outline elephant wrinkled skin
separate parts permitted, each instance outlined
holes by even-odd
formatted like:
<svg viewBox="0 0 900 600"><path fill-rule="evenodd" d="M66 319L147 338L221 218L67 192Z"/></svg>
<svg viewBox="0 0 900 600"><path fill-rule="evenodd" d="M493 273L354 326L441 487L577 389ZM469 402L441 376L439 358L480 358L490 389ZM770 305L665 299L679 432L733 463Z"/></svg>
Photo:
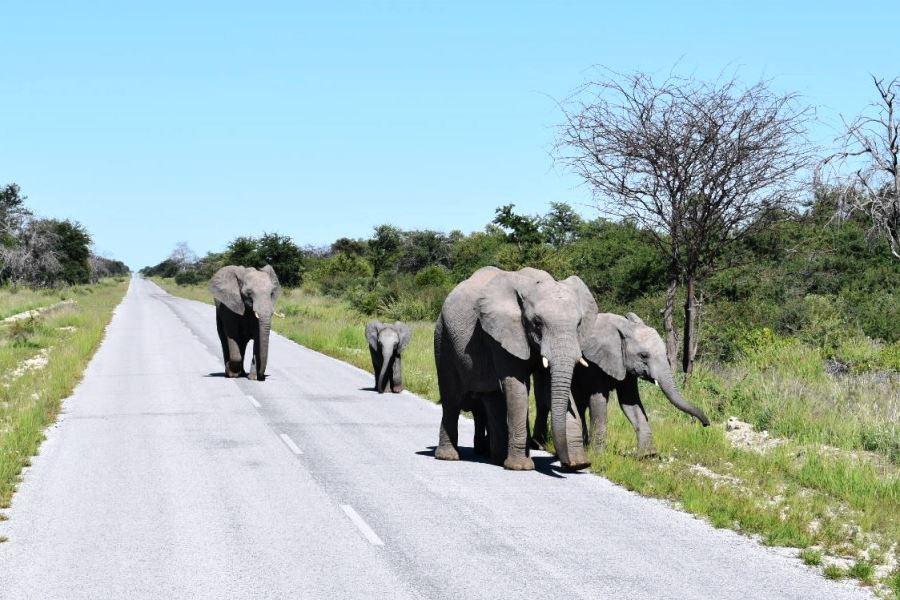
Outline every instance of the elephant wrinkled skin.
<svg viewBox="0 0 900 600"><path fill-rule="evenodd" d="M650 456L656 454L649 422L638 391L638 377L657 383L669 401L682 411L693 416L706 427L710 422L703 412L685 401L676 385L667 359L665 345L657 331L647 325L632 312L624 316L607 313L597 314L589 342L585 345L584 354L590 365L576 368L571 389L583 423L586 410L590 408L591 418L590 431L584 430L585 442L598 451L604 446L607 429L607 409L610 391L615 390L622 410L635 429L639 456ZM540 445L546 440L547 406L539 401L535 424L534 443Z"/></svg>
<svg viewBox="0 0 900 600"><path fill-rule="evenodd" d="M393 324L383 324L376 320L367 324L365 331L372 360L375 379L375 388L380 393L384 393L388 385L388 377L390 373L390 390L396 394L403 390L402 375L402 361L401 354L408 344L411 338L410 328L405 324L399 321Z"/></svg>
<svg viewBox="0 0 900 600"><path fill-rule="evenodd" d="M535 468L527 449L528 402L530 378L535 374L535 392L550 409L558 456L565 467L578 470L589 465L584 451L580 418L571 403L571 380L575 365L582 357L581 343L597 313L596 304L583 282L576 277L556 282L547 272L528 268L513 273L492 267L484 267L453 289L445 301L435 328L435 357L443 412L436 458L446 460L458 460L458 421L460 410L483 403L484 412L481 416L476 412L476 448L484 443L484 417L488 424L490 451L493 460L508 469L527 470Z"/></svg>
<svg viewBox="0 0 900 600"><path fill-rule="evenodd" d="M271 323L276 301L281 289L275 271L268 265L260 269L229 265L219 269L209 282L209 289L215 300L217 329L222 348L226 377L232 378L246 375L249 379L261 381L265 379ZM253 343L253 359L250 372L246 373L243 368L245 352L250 339Z"/></svg>

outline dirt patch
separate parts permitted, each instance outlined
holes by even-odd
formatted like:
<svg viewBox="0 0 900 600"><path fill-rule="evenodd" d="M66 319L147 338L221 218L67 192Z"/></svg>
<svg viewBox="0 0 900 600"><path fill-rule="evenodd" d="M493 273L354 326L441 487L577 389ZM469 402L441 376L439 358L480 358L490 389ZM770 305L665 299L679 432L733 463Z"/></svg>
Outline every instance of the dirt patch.
<svg viewBox="0 0 900 600"><path fill-rule="evenodd" d="M762 454L775 447L785 442L779 438L770 437L768 431L764 430L760 432L756 431L751 424L741 421L732 415L725 424L726 437L734 448L749 450Z"/></svg>
<svg viewBox="0 0 900 600"><path fill-rule="evenodd" d="M39 316L59 309L71 305L75 304L76 300L70 299L45 307L31 310L16 314L6 318L1 322L6 323L10 323L31 318L35 318Z"/></svg>
<svg viewBox="0 0 900 600"><path fill-rule="evenodd" d="M30 371L41 370L45 368L49 361L48 357L49 353L49 348L44 348L35 356L25 360L21 363L12 371L8 375L3 387L9 387L10 382L24 375Z"/></svg>

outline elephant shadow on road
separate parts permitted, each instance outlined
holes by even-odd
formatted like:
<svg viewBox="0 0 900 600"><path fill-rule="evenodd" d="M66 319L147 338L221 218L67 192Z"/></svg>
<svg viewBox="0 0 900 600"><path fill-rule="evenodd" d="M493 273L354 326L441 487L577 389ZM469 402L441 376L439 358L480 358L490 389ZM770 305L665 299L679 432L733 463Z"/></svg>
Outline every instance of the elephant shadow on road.
<svg viewBox="0 0 900 600"><path fill-rule="evenodd" d="M558 458L549 454L547 455L531 455L535 466L535 472L554 478L564 479L569 475L577 474L577 472L570 471L563 468L558 464ZM490 466L495 468L502 469L499 465L495 465L488 456L482 456L475 453L474 448L470 447L459 446L458 450L461 461L478 463ZM436 446L430 446L426 449L415 452L416 455L430 458L433 460Z"/></svg>

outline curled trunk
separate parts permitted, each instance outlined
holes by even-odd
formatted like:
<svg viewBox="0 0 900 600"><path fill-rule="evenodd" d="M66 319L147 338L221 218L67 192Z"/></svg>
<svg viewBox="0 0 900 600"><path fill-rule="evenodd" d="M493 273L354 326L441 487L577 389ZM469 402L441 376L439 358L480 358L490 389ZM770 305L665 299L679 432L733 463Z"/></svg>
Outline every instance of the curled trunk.
<svg viewBox="0 0 900 600"><path fill-rule="evenodd" d="M686 401L685 401L680 392L675 384L671 374L670 374L658 380L659 386L669 401L677 408L684 412L693 416L705 426L709 426L709 420L703 412Z"/></svg>

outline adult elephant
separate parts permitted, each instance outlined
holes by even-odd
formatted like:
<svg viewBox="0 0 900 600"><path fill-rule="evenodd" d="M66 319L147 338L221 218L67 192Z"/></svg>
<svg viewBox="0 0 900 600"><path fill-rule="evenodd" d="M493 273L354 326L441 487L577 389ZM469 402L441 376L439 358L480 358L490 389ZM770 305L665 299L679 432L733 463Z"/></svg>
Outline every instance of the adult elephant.
<svg viewBox="0 0 900 600"><path fill-rule="evenodd" d="M365 332L372 360L375 379L376 390L380 393L384 393L390 382L391 392L398 393L403 390L402 375L402 361L401 354L408 344L411 338L411 332L409 326L399 321L393 324L384 324L376 320L367 324Z"/></svg>
<svg viewBox="0 0 900 600"><path fill-rule="evenodd" d="M589 466L583 445L581 423L577 412L570 404L572 375L577 361L582 360L581 340L586 338L597 313L596 305L583 282L576 277L558 283L547 272L528 268L513 273L492 267L484 267L453 289L445 301L435 327L435 356L443 414L435 457L444 460L458 460L458 419L461 408L474 405L483 400L487 415L490 450L493 460L512 470L529 470L535 467L527 452L529 380L543 364L542 375L537 378L535 391L550 409L558 457L563 466L574 470Z"/></svg>
<svg viewBox="0 0 900 600"><path fill-rule="evenodd" d="M276 301L281 290L276 273L269 264L260 269L229 265L218 270L209 282L209 289L215 300L217 329L222 348L226 377L233 378L246 375L249 379L261 381L265 379L271 323ZM243 368L245 352L250 339L254 342L254 353L250 373L246 373Z"/></svg>
<svg viewBox="0 0 900 600"><path fill-rule="evenodd" d="M607 313L596 315L589 341L584 346L584 354L590 366L577 368L573 378L572 392L583 423L586 410L590 408L591 419L590 432L584 431L585 442L598 451L605 443L607 428L607 409L610 392L615 390L622 410L636 431L639 456L648 456L656 454L648 418L639 394L638 378L657 383L667 398L675 407L693 416L706 427L710 422L702 411L685 401L675 383L667 358L665 344L656 330L648 326L633 312L623 316ZM548 407L539 401L535 424L534 443L541 444L545 441Z"/></svg>

